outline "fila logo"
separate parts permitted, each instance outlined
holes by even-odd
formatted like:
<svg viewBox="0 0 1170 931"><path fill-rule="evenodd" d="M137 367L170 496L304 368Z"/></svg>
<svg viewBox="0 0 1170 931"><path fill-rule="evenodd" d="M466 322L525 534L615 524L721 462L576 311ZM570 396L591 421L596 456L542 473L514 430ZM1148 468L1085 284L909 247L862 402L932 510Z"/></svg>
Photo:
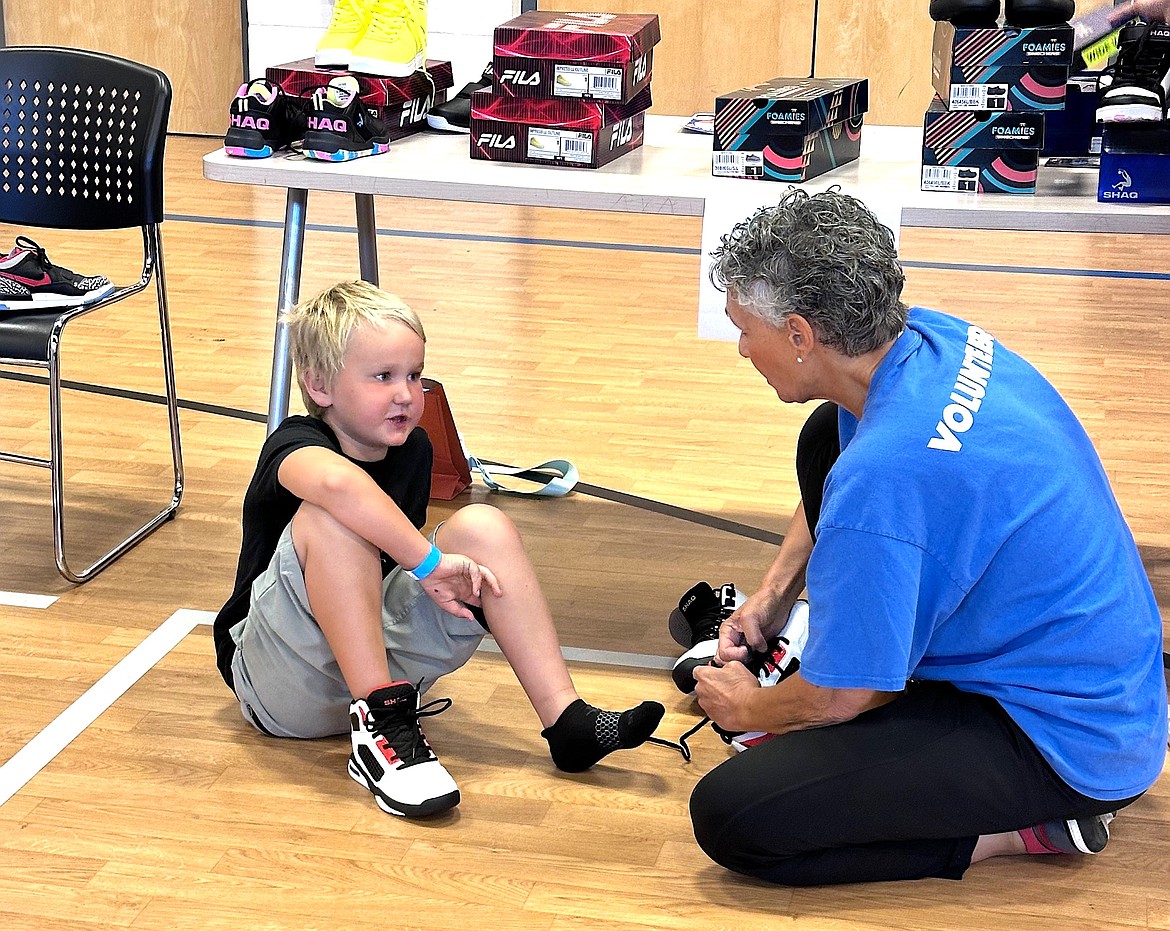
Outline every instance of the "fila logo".
<svg viewBox="0 0 1170 931"><path fill-rule="evenodd" d="M515 135L503 136L496 133L483 133L478 137L477 146L496 149L516 149Z"/></svg>
<svg viewBox="0 0 1170 931"><path fill-rule="evenodd" d="M308 125L310 129L326 132L331 132L342 134L347 133L347 126L346 121L342 118L330 119L328 116L318 117L309 116L308 121Z"/></svg>
<svg viewBox="0 0 1170 931"><path fill-rule="evenodd" d="M635 60L633 67L633 78L635 83L640 82L646 78L648 70L647 55L644 55Z"/></svg>
<svg viewBox="0 0 1170 931"><path fill-rule="evenodd" d="M402 106L399 123L400 127L414 124L423 120L430 109L433 101L433 96L423 98L415 98L405 101Z"/></svg>
<svg viewBox="0 0 1170 931"><path fill-rule="evenodd" d="M633 131L632 124L634 119L630 117L614 125L611 135L611 150L631 142Z"/></svg>
<svg viewBox="0 0 1170 931"><path fill-rule="evenodd" d="M266 130L270 128L270 122L268 118L264 117L259 117L255 118L249 115L239 115L233 114L230 118L231 125L240 128L248 128L262 130Z"/></svg>
<svg viewBox="0 0 1170 931"><path fill-rule="evenodd" d="M503 71L500 79L502 83L510 83L522 86L538 86L541 82L540 76L538 72L529 72L522 70L507 69Z"/></svg>

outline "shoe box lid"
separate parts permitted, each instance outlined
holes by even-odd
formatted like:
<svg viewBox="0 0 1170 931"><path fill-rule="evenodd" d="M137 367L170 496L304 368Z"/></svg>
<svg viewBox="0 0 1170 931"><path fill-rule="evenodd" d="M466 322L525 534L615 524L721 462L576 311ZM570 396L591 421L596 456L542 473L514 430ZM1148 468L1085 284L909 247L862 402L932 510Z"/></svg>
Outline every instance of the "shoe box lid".
<svg viewBox="0 0 1170 931"><path fill-rule="evenodd" d="M949 110L937 96L924 114L924 145L938 149L1042 149L1045 143L1045 112L1020 110L1004 111L977 111Z"/></svg>
<svg viewBox="0 0 1170 931"><path fill-rule="evenodd" d="M470 154L473 159L524 163L548 166L583 168L598 168L641 146L644 140L644 113L636 113L609 125L595 128L546 126L522 122L508 122L471 116Z"/></svg>
<svg viewBox="0 0 1170 931"><path fill-rule="evenodd" d="M562 13L551 11L529 11L504 23L494 29L493 55L502 57L545 58L578 63L604 63L621 64L633 61L646 54L661 38L658 14L614 13Z"/></svg>
<svg viewBox="0 0 1170 931"><path fill-rule="evenodd" d="M713 149L730 150L755 147L750 139L786 135L807 136L829 126L861 115L868 110L868 80L863 78L794 78L778 77L755 85L719 95L715 100Z"/></svg>
<svg viewBox="0 0 1170 931"><path fill-rule="evenodd" d="M1111 123L1102 125L1102 152L1113 154L1145 154L1170 156L1170 122L1153 122Z"/></svg>
<svg viewBox="0 0 1170 931"><path fill-rule="evenodd" d="M712 176L788 182L802 182L830 171L858 158L865 114L858 114L848 119L838 121L810 134L773 134L769 136L745 136L746 147L724 150L715 149L712 154Z"/></svg>
<svg viewBox="0 0 1170 931"><path fill-rule="evenodd" d="M544 58L522 58L497 55L493 57L494 85L497 94L518 97L568 98L626 102L650 84L653 65L653 50L625 63L595 63Z"/></svg>
<svg viewBox="0 0 1170 931"><path fill-rule="evenodd" d="M517 98L499 95L488 89L475 92L472 96L471 109L471 120L485 120L555 128L595 130L620 122L645 111L652 106L651 89L646 87L627 103L614 103L594 100Z"/></svg>
<svg viewBox="0 0 1170 931"><path fill-rule="evenodd" d="M1036 149L1019 149L1008 151L989 149L954 149L923 147L920 187L922 191L973 193L980 192L1030 195L1035 193L1040 151Z"/></svg>
<svg viewBox="0 0 1170 931"><path fill-rule="evenodd" d="M423 99L442 100L441 92L454 86L451 62L427 59L424 70L420 70L407 77L387 77L353 73L359 84L359 94L363 103L382 112L385 108L408 101ZM279 85L286 94L296 100L307 98L312 90L327 85L332 78L351 73L344 70L317 69L312 58L266 68L266 78L271 83Z"/></svg>
<svg viewBox="0 0 1170 931"><path fill-rule="evenodd" d="M1005 27L1001 28L957 27L950 22L942 21L935 24L932 59L936 73L954 68L995 65L1002 67L1058 66L1069 68L1073 60L1074 32L1070 25L1058 25L1028 28Z"/></svg>

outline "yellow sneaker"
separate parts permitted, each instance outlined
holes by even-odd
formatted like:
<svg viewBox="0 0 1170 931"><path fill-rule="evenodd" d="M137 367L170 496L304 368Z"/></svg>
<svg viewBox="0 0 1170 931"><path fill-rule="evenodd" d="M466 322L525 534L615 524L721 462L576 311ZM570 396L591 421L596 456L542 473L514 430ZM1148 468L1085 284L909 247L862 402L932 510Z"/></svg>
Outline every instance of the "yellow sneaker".
<svg viewBox="0 0 1170 931"><path fill-rule="evenodd" d="M374 0L372 17L364 33L353 48L349 63L350 71L394 77L407 77L424 67L426 55L427 0Z"/></svg>
<svg viewBox="0 0 1170 931"><path fill-rule="evenodd" d="M315 64L319 67L348 67L350 56L354 47L365 32L371 20L376 0L335 0L332 16L327 28L316 49Z"/></svg>

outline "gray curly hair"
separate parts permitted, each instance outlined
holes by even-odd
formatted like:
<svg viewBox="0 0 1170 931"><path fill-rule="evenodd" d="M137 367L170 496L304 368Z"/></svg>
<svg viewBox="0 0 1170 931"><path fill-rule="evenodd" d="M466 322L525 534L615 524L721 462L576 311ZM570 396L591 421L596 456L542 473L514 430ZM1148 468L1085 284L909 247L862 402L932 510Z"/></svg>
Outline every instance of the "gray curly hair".
<svg viewBox="0 0 1170 931"><path fill-rule="evenodd" d="M907 309L900 299L905 277L898 260L893 233L858 200L834 188L812 195L791 187L777 206L762 208L725 234L712 254L710 277L717 288L728 292L748 311L770 324L778 327L789 314L796 313L808 320L820 341L847 356L857 356L880 348L900 334L906 323Z"/></svg>

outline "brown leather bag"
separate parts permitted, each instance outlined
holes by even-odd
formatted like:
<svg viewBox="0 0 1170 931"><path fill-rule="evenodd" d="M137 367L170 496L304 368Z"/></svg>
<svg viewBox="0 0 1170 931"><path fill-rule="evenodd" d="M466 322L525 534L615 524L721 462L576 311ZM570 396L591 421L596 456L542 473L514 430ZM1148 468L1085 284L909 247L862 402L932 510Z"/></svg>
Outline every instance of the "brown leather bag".
<svg viewBox="0 0 1170 931"><path fill-rule="evenodd" d="M423 381L425 402L424 411L419 424L428 433L434 452L431 483L431 498L450 501L471 485L471 474L468 462L442 383L424 376Z"/></svg>

